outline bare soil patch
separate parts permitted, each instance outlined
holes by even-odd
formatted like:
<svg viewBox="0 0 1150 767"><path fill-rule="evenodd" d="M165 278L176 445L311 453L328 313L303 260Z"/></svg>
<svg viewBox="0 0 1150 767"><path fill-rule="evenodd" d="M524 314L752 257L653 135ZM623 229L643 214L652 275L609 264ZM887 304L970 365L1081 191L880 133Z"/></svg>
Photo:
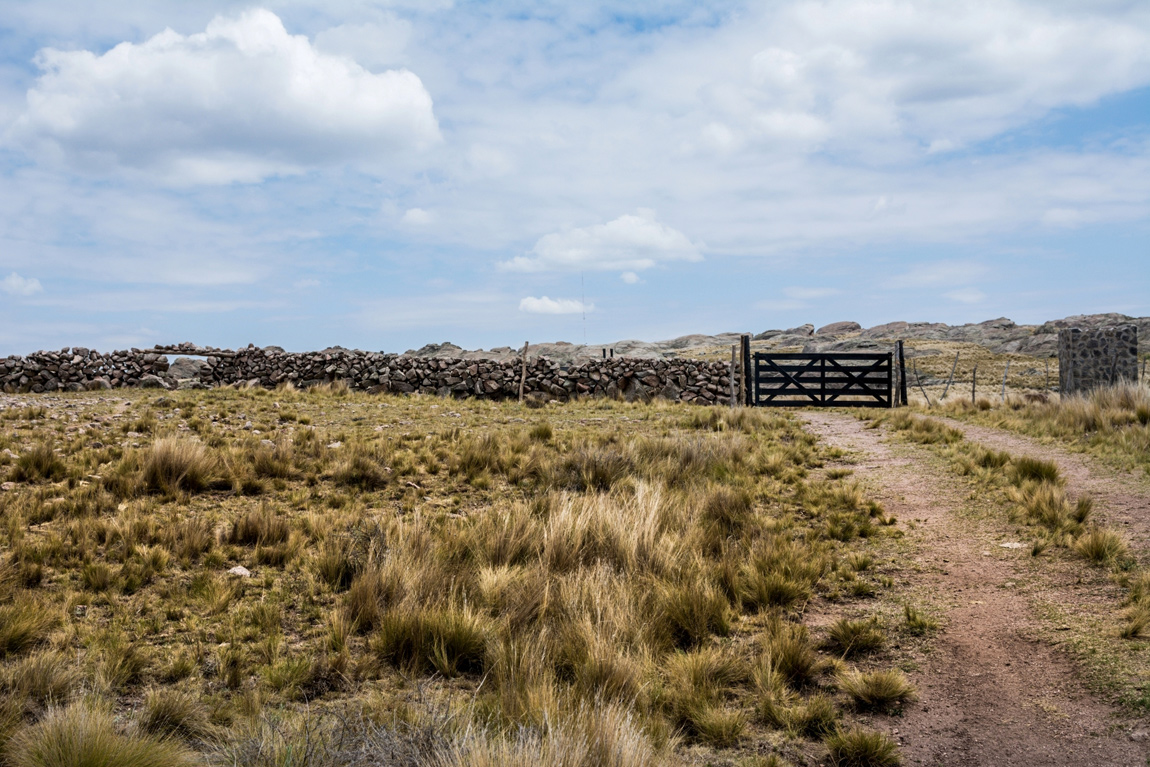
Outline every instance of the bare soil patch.
<svg viewBox="0 0 1150 767"><path fill-rule="evenodd" d="M1031 605L1036 586L1024 591L1014 587L1024 579L1034 579L1028 549L1001 548L1007 529L960 516L965 498L954 477L935 467L927 450L909 445L888 445L882 432L849 415L829 412L806 412L811 431L830 444L855 453L855 473L892 514L916 524L906 530L915 562L917 587L948 608L944 626L913 676L921 699L901 717L876 721L899 739L909 765L1146 765L1147 749L1143 729L1123 721L1118 709L1089 693L1073 662L1058 650L1036 638L1038 622ZM1111 507L1110 497L1098 497L1103 508ZM982 440L963 423L971 438ZM1066 471L1072 485L1078 481Z"/></svg>

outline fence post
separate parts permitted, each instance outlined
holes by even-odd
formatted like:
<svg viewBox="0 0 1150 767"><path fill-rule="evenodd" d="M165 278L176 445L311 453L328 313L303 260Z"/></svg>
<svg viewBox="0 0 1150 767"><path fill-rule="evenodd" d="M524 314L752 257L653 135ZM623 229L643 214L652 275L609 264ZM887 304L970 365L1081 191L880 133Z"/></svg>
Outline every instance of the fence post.
<svg viewBox="0 0 1150 767"><path fill-rule="evenodd" d="M951 373L943 393L940 398L940 400L946 399L950 387L953 381L959 357L959 352L956 352L956 356L953 364Z"/></svg>
<svg viewBox="0 0 1150 767"><path fill-rule="evenodd" d="M736 406L737 402L736 398L737 384L736 380L737 366L737 350L736 345L732 345L731 353L729 379L730 385L730 406L733 410Z"/></svg>
<svg viewBox="0 0 1150 767"><path fill-rule="evenodd" d="M934 407L921 381L921 378L917 370L917 366L916 361L912 361L914 373L916 377L916 383L923 394L929 407Z"/></svg>
<svg viewBox="0 0 1150 767"><path fill-rule="evenodd" d="M904 340L898 340L897 345L899 365L899 401L902 406L908 406L908 400L904 348Z"/></svg>
<svg viewBox="0 0 1150 767"><path fill-rule="evenodd" d="M751 359L750 334L743 334L741 337L741 348L742 378L744 389L744 404L747 406L754 406L754 385L752 380Z"/></svg>
<svg viewBox="0 0 1150 767"><path fill-rule="evenodd" d="M1010 365L1010 360L1008 360L1006 366L1002 383L1001 396L1002 402L1005 402L1005 388L1009 371Z"/></svg>
<svg viewBox="0 0 1150 767"><path fill-rule="evenodd" d="M528 342L525 343L521 353L522 360L521 377L519 386L518 399L519 403L522 404L524 400L524 396L525 382L527 370L527 362Z"/></svg>
<svg viewBox="0 0 1150 767"><path fill-rule="evenodd" d="M972 405L976 405L976 391L977 369L977 365L975 365L972 371L972 382L971 399Z"/></svg>

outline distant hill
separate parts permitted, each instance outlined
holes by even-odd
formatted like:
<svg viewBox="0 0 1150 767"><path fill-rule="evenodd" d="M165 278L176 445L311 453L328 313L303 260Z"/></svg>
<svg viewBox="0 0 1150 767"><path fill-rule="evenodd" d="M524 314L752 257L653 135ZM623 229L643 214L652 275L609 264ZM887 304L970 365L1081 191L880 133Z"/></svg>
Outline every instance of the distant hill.
<svg viewBox="0 0 1150 767"><path fill-rule="evenodd" d="M975 343L995 353L1014 353L1046 358L1057 352L1057 334L1060 329L1071 327L1094 328L1120 324L1136 324L1139 330L1139 351L1143 354L1150 352L1150 317L1133 318L1123 314L1077 315L1036 325L1019 325L1006 318L954 326L943 323L917 322L892 322L865 329L855 322L836 322L817 329L811 324L783 330L766 330L755 335L756 347L779 348L800 348L805 351L846 351L888 347L893 340L934 340ZM738 343L740 333L725 333L716 335L695 334L669 340L652 342L626 340L604 345L585 345L562 342L534 344L529 349L529 357L545 356L558 361L569 363L602 356L602 349L614 349L616 355L656 359L690 356ZM430 344L405 354L422 357L481 359L507 359L518 355L519 350L508 347L469 351L446 341L440 344Z"/></svg>

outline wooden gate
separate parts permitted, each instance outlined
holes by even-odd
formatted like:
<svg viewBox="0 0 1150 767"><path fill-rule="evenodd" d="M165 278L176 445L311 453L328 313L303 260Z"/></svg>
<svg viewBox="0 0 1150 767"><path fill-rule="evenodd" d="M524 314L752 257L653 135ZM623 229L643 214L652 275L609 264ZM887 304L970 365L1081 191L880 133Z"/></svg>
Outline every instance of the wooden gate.
<svg viewBox="0 0 1150 767"><path fill-rule="evenodd" d="M877 407L888 408L893 406L893 370L892 353L760 353L753 354L752 384L748 404L769 407Z"/></svg>

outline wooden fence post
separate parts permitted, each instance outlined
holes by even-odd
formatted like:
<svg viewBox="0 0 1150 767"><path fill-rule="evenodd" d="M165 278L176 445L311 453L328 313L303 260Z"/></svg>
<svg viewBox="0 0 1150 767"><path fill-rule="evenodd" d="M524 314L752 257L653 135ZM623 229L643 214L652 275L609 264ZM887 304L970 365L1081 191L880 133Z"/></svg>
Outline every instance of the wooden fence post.
<svg viewBox="0 0 1150 767"><path fill-rule="evenodd" d="M521 377L519 386L518 399L519 403L522 404L524 400L525 381L527 372L527 362L528 342L525 343L521 353L522 360Z"/></svg>
<svg viewBox="0 0 1150 767"><path fill-rule="evenodd" d="M753 406L755 402L754 384L752 380L751 337L750 333L741 335L741 348L742 378L744 389L744 404L747 406Z"/></svg>
<svg viewBox="0 0 1150 767"><path fill-rule="evenodd" d="M738 385L736 380L737 368L737 345L732 345L731 349L730 372L729 376L730 384L730 407L734 409L737 403L736 394Z"/></svg>
<svg viewBox="0 0 1150 767"><path fill-rule="evenodd" d="M943 393L940 398L940 400L946 399L950 387L953 381L959 357L959 352L956 352L956 356L953 364L951 373Z"/></svg>
<svg viewBox="0 0 1150 767"><path fill-rule="evenodd" d="M972 382L971 399L972 405L976 405L976 391L977 369L977 365L975 365L972 371Z"/></svg>
<svg viewBox="0 0 1150 767"><path fill-rule="evenodd" d="M933 405L921 381L921 378L918 373L916 361L912 360L913 370L916 377L916 383L927 401L928 407L932 407Z"/></svg>
<svg viewBox="0 0 1150 767"><path fill-rule="evenodd" d="M1005 388L1009 371L1010 365L1010 360L1008 360L1006 366L1003 379L1002 384L1001 396L1002 402L1005 402Z"/></svg>
<svg viewBox="0 0 1150 767"><path fill-rule="evenodd" d="M908 405L908 398L906 378L904 347L904 341L899 339L897 346L899 365L899 395L900 403L903 407Z"/></svg>

